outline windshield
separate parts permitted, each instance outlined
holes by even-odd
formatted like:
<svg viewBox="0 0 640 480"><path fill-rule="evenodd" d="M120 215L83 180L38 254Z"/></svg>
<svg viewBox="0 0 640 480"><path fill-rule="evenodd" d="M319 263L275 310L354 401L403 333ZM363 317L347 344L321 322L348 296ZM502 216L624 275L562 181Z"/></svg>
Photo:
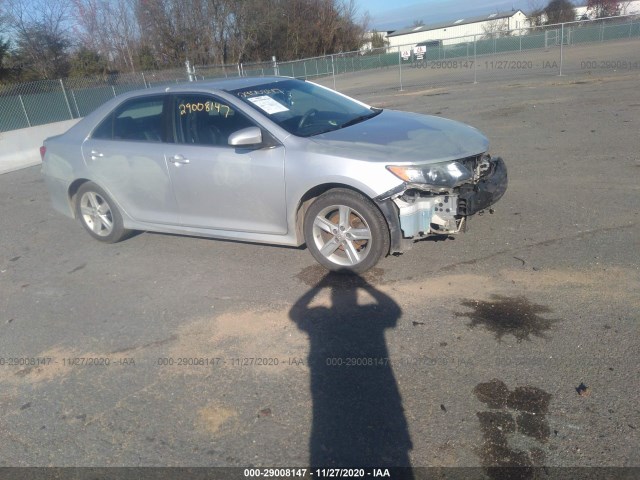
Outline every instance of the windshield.
<svg viewBox="0 0 640 480"><path fill-rule="evenodd" d="M365 120L380 113L381 109L367 107L353 100L308 82L292 79L235 90L230 92L257 110L266 115L273 121L288 132L297 136L307 137L346 127Z"/></svg>

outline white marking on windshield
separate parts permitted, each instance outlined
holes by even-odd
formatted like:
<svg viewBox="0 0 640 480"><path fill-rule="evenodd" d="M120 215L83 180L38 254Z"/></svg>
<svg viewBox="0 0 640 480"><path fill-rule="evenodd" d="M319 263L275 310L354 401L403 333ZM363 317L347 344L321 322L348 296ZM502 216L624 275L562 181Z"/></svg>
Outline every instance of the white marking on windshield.
<svg viewBox="0 0 640 480"><path fill-rule="evenodd" d="M246 99L251 102L258 107L270 115L282 112L289 111L289 109L275 100L268 96L264 95Z"/></svg>

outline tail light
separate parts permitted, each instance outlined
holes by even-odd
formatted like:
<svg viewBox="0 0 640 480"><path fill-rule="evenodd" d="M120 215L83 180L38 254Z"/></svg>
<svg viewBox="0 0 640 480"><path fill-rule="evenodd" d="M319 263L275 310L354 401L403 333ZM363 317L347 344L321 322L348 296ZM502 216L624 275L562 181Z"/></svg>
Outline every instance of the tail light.
<svg viewBox="0 0 640 480"><path fill-rule="evenodd" d="M44 159L46 151L46 145L45 147L44 145L40 147L40 153L42 161L44 161Z"/></svg>

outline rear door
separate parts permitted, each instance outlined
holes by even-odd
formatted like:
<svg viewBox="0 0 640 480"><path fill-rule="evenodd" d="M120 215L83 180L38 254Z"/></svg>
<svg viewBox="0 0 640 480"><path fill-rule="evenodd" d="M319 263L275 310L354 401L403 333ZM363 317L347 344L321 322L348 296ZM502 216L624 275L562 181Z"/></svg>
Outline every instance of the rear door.
<svg viewBox="0 0 640 480"><path fill-rule="evenodd" d="M257 125L228 102L207 94L175 94L172 101L175 141L167 153L167 162L179 211L180 223L184 226L228 231L282 234L287 233L284 172L284 147L280 145L260 148L233 147L228 145L229 135L241 129ZM269 135L263 130L263 137Z"/></svg>
<svg viewBox="0 0 640 480"><path fill-rule="evenodd" d="M172 190L170 178L165 158L167 146L166 121L164 117L167 95L152 95L134 98L124 102L101 123L83 144L83 156L93 181L106 190L127 214L135 220L150 223L174 225L178 223L178 209Z"/></svg>

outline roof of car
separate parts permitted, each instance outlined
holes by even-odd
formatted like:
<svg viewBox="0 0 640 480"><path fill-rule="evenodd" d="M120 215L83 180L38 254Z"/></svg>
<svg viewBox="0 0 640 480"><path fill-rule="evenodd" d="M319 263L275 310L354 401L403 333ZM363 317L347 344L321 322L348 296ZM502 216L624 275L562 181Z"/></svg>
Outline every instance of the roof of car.
<svg viewBox="0 0 640 480"><path fill-rule="evenodd" d="M238 89L244 88L248 88L285 81L296 80L294 77L273 76L259 77L239 77L192 82L187 82L166 86L156 86L149 88L143 88L126 92L119 95L101 106L98 110L106 110L112 107L113 104L118 103L124 100L140 96L144 96L162 94L171 92L175 93L186 92L206 92L214 90L228 92ZM300 78L299 81L304 81Z"/></svg>
<svg viewBox="0 0 640 480"><path fill-rule="evenodd" d="M212 89L228 91L244 88L279 82L292 80L292 77L268 76L263 77L239 77L187 83L166 87L163 91L172 92L190 90L196 89L201 90Z"/></svg>

